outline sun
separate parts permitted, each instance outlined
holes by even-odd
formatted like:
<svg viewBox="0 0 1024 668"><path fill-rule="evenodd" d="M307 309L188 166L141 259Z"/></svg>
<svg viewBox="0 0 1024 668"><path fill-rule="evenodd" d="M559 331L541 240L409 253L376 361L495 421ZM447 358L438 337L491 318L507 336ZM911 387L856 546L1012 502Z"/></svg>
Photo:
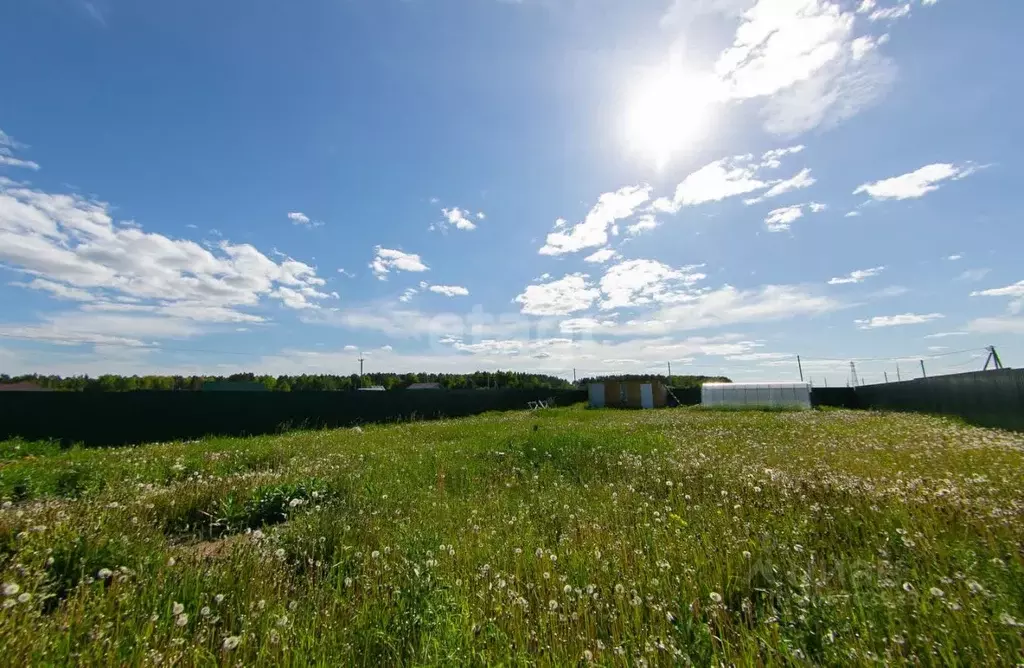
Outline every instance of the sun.
<svg viewBox="0 0 1024 668"><path fill-rule="evenodd" d="M674 155L698 144L709 133L714 105L720 99L712 77L689 72L678 66L667 66L654 71L643 77L630 95L626 126L626 137L630 150L640 155L646 160L653 160L658 169L663 168Z"/></svg>

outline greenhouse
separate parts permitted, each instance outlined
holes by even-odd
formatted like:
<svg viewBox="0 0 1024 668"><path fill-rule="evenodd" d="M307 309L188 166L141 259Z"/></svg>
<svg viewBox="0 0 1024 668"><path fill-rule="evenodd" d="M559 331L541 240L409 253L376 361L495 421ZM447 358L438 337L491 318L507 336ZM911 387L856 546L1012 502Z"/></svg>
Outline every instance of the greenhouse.
<svg viewBox="0 0 1024 668"><path fill-rule="evenodd" d="M709 407L792 408L811 409L811 386L807 383L777 382L764 382L762 383L706 383L702 386L701 405Z"/></svg>

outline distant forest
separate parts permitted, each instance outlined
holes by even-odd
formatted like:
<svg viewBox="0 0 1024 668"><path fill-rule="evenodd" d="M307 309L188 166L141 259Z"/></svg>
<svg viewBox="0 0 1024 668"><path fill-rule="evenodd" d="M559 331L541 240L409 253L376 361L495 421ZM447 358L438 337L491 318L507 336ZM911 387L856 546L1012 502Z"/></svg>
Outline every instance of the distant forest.
<svg viewBox="0 0 1024 668"><path fill-rule="evenodd" d="M36 374L13 376L0 373L0 385L26 382L35 384L45 389L64 391L117 392L147 390L201 390L205 383L223 383L228 382L263 385L268 391L350 391L361 387L382 386L389 390L404 389L414 383L439 383L444 389L476 389L499 388L530 389L573 389L573 383L561 378L549 375L499 371L468 374L412 373L408 374L375 373L344 375L287 375L275 376L246 373L227 376L135 376L103 375L98 377L78 376L66 377ZM657 375L621 375L579 379L575 386L582 387L596 380L657 380L675 387L694 387L706 382L729 382L727 378L717 377L674 375L670 378Z"/></svg>

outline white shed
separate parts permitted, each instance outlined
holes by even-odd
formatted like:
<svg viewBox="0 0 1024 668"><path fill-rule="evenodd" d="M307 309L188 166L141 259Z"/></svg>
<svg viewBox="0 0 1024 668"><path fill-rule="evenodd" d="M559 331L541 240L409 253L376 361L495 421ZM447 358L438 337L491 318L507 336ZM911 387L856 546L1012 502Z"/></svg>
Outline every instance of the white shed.
<svg viewBox="0 0 1024 668"><path fill-rule="evenodd" d="M809 383L775 382L763 382L761 383L706 383L702 386L701 405L712 407L760 408L764 407L781 408L794 408L811 409L811 387Z"/></svg>

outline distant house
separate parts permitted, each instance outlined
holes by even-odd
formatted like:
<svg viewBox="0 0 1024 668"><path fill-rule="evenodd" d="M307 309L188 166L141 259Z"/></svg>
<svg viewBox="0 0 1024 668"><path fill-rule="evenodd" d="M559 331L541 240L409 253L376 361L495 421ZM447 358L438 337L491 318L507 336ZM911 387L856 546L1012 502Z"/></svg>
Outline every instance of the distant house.
<svg viewBox="0 0 1024 668"><path fill-rule="evenodd" d="M0 384L0 391L10 391L33 392L45 392L54 391L48 388L44 388L33 382L17 382L19 383Z"/></svg>
<svg viewBox="0 0 1024 668"><path fill-rule="evenodd" d="M439 382L426 382L424 383L413 383L409 385L406 389L411 390L439 390L443 388Z"/></svg>

